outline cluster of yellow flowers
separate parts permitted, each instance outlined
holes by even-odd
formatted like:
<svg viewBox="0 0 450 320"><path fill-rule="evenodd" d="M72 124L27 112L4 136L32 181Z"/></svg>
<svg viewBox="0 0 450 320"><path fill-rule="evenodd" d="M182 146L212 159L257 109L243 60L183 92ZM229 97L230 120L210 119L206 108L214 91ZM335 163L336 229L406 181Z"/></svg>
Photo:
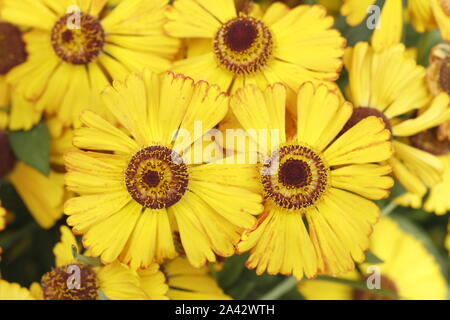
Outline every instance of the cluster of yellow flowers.
<svg viewBox="0 0 450 320"><path fill-rule="evenodd" d="M347 46L347 39L336 29L333 15L340 12L351 26L361 24L375 0L314 1L320 4L301 4L297 1L166 0L0 0L0 176L13 186L36 221L44 229L60 226L60 241L54 246L55 267L28 289L0 279L0 299L229 299L211 274L220 270L224 258L247 253L246 267L262 274L291 276L300 293L309 299L374 299L394 297L408 299L446 299L448 286L437 262L420 241L401 228L396 220L386 216L397 205L445 215L450 209L450 46L442 42L430 51L428 68L416 63L417 52L401 43L405 18L419 34L439 28L443 38L450 41L450 1L409 0L406 8L401 0L386 0L370 41ZM50 139L47 174L30 165L13 144L16 131L25 134L40 125L46 126ZM388 296L329 281L328 275L344 281L366 281L367 250L380 259L381 283ZM402 190L382 212L378 204L389 197L394 183ZM343 93L336 82L346 72L349 82ZM0 231L8 213L0 207ZM71 275L80 274L78 283Z"/></svg>

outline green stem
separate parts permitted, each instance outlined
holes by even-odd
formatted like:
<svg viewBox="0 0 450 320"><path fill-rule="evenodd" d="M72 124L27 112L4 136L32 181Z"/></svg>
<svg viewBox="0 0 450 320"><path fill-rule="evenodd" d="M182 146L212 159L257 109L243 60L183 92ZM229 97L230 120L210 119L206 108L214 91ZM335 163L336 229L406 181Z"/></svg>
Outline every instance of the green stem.
<svg viewBox="0 0 450 320"><path fill-rule="evenodd" d="M398 204L394 202L392 202L387 205L387 206L382 209L381 214L383 216L388 216L390 214L397 208Z"/></svg>
<svg viewBox="0 0 450 320"><path fill-rule="evenodd" d="M288 278L287 278L267 293L260 298L262 300L274 300L278 299L291 290L296 287L296 286L298 282L295 278L291 277L290 277Z"/></svg>

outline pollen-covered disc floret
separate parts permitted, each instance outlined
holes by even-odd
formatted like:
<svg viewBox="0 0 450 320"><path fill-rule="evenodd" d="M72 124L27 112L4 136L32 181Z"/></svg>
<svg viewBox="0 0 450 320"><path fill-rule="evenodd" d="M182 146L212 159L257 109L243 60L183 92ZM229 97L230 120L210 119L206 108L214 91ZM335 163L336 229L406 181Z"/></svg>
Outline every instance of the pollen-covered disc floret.
<svg viewBox="0 0 450 320"><path fill-rule="evenodd" d="M277 205L286 209L303 209L311 206L321 199L328 186L329 170L319 154L315 151L308 147L299 145L287 145L279 148L279 150L275 151L262 167L261 176L265 197L272 200Z"/></svg>
<svg viewBox="0 0 450 320"><path fill-rule="evenodd" d="M86 13L79 13L79 16L74 17L74 14L67 14L61 17L55 24L51 32L51 42L54 50L60 59L66 62L77 65L87 64L94 60L99 55L103 48L105 40L105 36L104 31L98 19Z"/></svg>
<svg viewBox="0 0 450 320"><path fill-rule="evenodd" d="M265 66L272 55L273 47L273 40L272 35L268 27L261 21L252 17L244 16L240 16L230 20L221 26L214 39L214 51L219 64L226 69L236 75L251 74L259 71Z"/></svg>
<svg viewBox="0 0 450 320"><path fill-rule="evenodd" d="M25 45L22 39L20 30L15 26L9 23L4 22L0 22L0 75L4 75L14 67L18 65L26 60L26 56Z"/></svg>
<svg viewBox="0 0 450 320"><path fill-rule="evenodd" d="M96 300L98 297L99 286L98 286L96 274L92 268L81 263L75 263L54 268L43 276L41 280L43 296L44 300Z"/></svg>
<svg viewBox="0 0 450 320"><path fill-rule="evenodd" d="M128 191L132 198L146 208L155 209L167 208L178 202L182 197L186 191L188 184L188 169L179 154L168 148L160 146L151 146L137 152L130 161L125 173L125 183Z"/></svg>

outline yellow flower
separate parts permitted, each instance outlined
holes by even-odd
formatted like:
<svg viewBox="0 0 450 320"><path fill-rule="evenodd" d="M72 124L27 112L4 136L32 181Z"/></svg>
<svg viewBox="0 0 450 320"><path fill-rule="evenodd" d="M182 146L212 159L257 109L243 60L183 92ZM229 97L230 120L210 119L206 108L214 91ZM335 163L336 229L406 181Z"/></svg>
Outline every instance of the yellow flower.
<svg viewBox="0 0 450 320"><path fill-rule="evenodd" d="M0 279L0 300L36 300L36 299L29 290L23 287L16 283L11 283L4 280Z"/></svg>
<svg viewBox="0 0 450 320"><path fill-rule="evenodd" d="M27 55L22 37L22 31L16 26L10 23L3 21L0 17L0 48L3 48L0 52L0 130L8 129L13 130L28 130L40 120L41 116L41 112L34 110L34 105L23 98L16 90L12 90L10 85L7 84L6 77L15 67L25 62Z"/></svg>
<svg viewBox="0 0 450 320"><path fill-rule="evenodd" d="M374 265L380 268L381 282L381 289L389 290L397 295L402 299L447 300L447 284L435 259L418 239L402 230L395 221L389 218L383 218L375 227L371 240L370 250L384 262ZM328 282L321 280L306 280L299 283L299 290L307 299L318 300L326 299L339 300L364 299L372 300L389 299L388 297L368 291L353 289L349 285ZM344 275L344 279L365 281L370 276L376 276L366 263L359 268L363 271L363 275L354 272Z"/></svg>
<svg viewBox="0 0 450 320"><path fill-rule="evenodd" d="M64 189L64 178L62 173L51 170L48 177L31 167L21 161L17 160L9 144L8 136L5 132L0 130L0 178L4 178L12 184L18 193L28 209L40 226L46 229L52 227L57 220L63 216L63 202L66 196Z"/></svg>
<svg viewBox="0 0 450 320"><path fill-rule="evenodd" d="M0 231L4 230L4 229L6 225L5 219L6 215L6 208L5 210L2 206L1 200L0 203Z"/></svg>
<svg viewBox="0 0 450 320"><path fill-rule="evenodd" d="M247 84L255 84L262 88L271 83L280 82L284 83L294 91L303 81L332 81L337 79L342 66L341 58L346 41L337 30L332 28L334 19L326 14L326 9L321 6L310 6L302 5L292 9L281 3L277 2L271 5L263 15L256 5L248 12L238 12L233 0L198 1L188 0L177 0L167 11L168 21L164 28L172 36L189 40L188 58L174 63L174 71L183 73L196 79L202 79L220 86L222 90L233 92Z"/></svg>
<svg viewBox="0 0 450 320"><path fill-rule="evenodd" d="M231 299L228 295L224 294L222 290L218 285L214 278L209 273L209 268L206 266L198 269L191 266L187 259L183 258L177 258L168 262L161 267L164 274L162 278L166 277L167 286L165 286L168 298L175 300L227 300ZM153 292L152 291L153 282L155 277L153 270L140 269L138 273L141 279L142 287L148 294L151 298ZM158 273L158 280L161 276ZM152 269L157 269L156 267Z"/></svg>
<svg viewBox="0 0 450 320"><path fill-rule="evenodd" d="M66 202L65 213L69 215L68 222L77 234L84 234L83 243L106 263L118 259L136 269L140 267L146 268L154 262L161 263L166 259L177 256L172 233L179 230L182 245L190 262L197 267L216 260L216 255L229 256L234 254L234 246L239 240L241 228L250 228L255 222L254 216L263 212L261 195L246 189L259 184L253 177L253 166L225 164L221 161L202 165L202 160L188 161L193 153L201 156L192 145L194 141L203 139L206 132L217 125L228 111L228 97L217 88L202 81L195 83L192 79L171 73L158 76L146 70L143 74L131 74L125 82L117 81L105 91L103 97L111 112L124 129L120 130L93 112L85 111L80 119L85 126L75 131L73 143L80 149L93 151L79 151L66 153L65 161L68 172L65 180L69 189L81 195Z"/></svg>
<svg viewBox="0 0 450 320"><path fill-rule="evenodd" d="M389 159L389 163L393 168L393 172L399 182L405 187L408 192L421 197L427 192L427 187L433 186L442 180L443 164L437 157L427 152L410 145L409 138L421 132L439 125L450 118L449 97L443 93L434 98L431 102L425 83L425 71L423 67L416 65L414 60L405 56L404 46L400 44L381 52L376 52L366 43L359 43L353 48L349 48L345 56L345 65L349 72L349 88L348 96L356 107L354 114L349 124L353 123L369 115L375 115L383 118L393 135L394 156ZM402 117L418 110L426 110L415 118L406 120Z"/></svg>
<svg viewBox="0 0 450 320"><path fill-rule="evenodd" d="M251 135L263 157L259 175L265 199L265 211L253 228L244 233L238 247L239 252L251 250L247 266L260 274L267 270L269 274L293 274L297 279L314 276L318 273L337 274L352 270L354 266L353 260L360 262L364 260L364 251L368 246L368 237L379 216L379 208L370 199L381 199L388 196L393 180L387 176L391 170L389 166L375 163L390 158L392 151L389 132L382 119L375 117L368 117L343 133L343 128L352 115L353 109L351 104L342 100L340 94L322 85L318 86L307 83L300 88L297 97L297 136L290 140L286 139L285 122L286 88L280 84L269 86L264 92L253 86L239 90L230 103L232 110L244 129L268 129L280 133L273 137L270 143L261 143L263 136Z"/></svg>
<svg viewBox="0 0 450 320"><path fill-rule="evenodd" d="M114 262L105 266L91 266L86 263L76 260L73 255L73 248L80 249L74 236L67 226L60 227L61 239L55 246L53 250L55 257L55 267L49 272L43 275L41 282L42 287L41 294L41 298L45 300L95 300L104 297L115 300L122 300L131 299L136 300L146 299L145 293L141 290L139 281L135 273L124 265L118 262Z"/></svg>
<svg viewBox="0 0 450 320"><path fill-rule="evenodd" d="M7 79L26 100L34 103L36 110L44 110L50 114L56 114L66 125L79 123L79 114L85 107L93 108L100 113L105 109L98 94L113 79L123 78L129 71L138 71L147 66L158 73L170 69L170 61L179 49L179 42L165 35L162 29L162 25L165 19L163 14L167 4L167 0L131 0L122 2L116 7L106 12L102 11L108 0L4 0L2 18L18 25L33 28L24 37L29 55L27 61L9 72Z"/></svg>

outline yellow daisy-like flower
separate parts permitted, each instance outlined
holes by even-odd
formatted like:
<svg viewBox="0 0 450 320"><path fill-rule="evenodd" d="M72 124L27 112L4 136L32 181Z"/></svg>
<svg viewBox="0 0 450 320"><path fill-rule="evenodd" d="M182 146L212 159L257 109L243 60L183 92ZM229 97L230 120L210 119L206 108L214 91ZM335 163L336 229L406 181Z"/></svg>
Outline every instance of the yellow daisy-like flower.
<svg viewBox="0 0 450 320"><path fill-rule="evenodd" d="M42 290L42 298L45 300L96 300L102 298L117 300L134 299L132 300L146 299L145 294L140 287L139 280L133 271L118 262L114 262L105 266L91 266L75 259L73 255L73 247L80 250L76 240L70 229L65 226L60 227L61 237L60 242L56 244L53 251L55 255L55 263L56 267L49 272L43 275L41 280Z"/></svg>
<svg viewBox="0 0 450 320"><path fill-rule="evenodd" d="M20 286L19 284L15 283L11 283L4 280L0 279L0 300L36 300L36 299L28 289Z"/></svg>
<svg viewBox="0 0 450 320"><path fill-rule="evenodd" d="M448 288L440 268L435 259L418 239L402 230L395 221L389 218L383 218L375 227L371 240L370 250L384 262L376 265L379 269L381 289L386 289L398 295L401 299L428 300L447 300ZM328 299L337 300L380 300L392 298L372 292L359 289L354 289L347 285L319 280L306 280L299 283L299 290L307 299L318 300ZM343 279L366 281L369 276L375 276L374 271L364 264L359 268L365 273L362 275L355 272L344 275Z"/></svg>
<svg viewBox="0 0 450 320"><path fill-rule="evenodd" d="M375 164L392 156L390 133L381 118L368 117L344 132L344 126L352 116L353 108L351 104L342 100L340 94L330 90L325 85L315 86L307 82L300 89L297 96L297 136L287 141L285 124L286 88L280 84L269 86L264 92L252 85L238 91L231 101L232 110L244 129L265 129L277 132L270 143L264 144L264 130L260 134L250 134L263 158L259 174L265 200L265 211L254 227L244 233L238 247L239 252L251 251L246 265L260 274L266 271L270 274L291 274L298 279L314 276L318 273L337 274L354 269L354 260L360 262L364 260L364 252L367 248L369 235L380 214L379 209L370 199L381 199L387 197L394 181L388 175L391 170L389 166Z"/></svg>
<svg viewBox="0 0 450 320"><path fill-rule="evenodd" d="M111 10L103 10L108 0L3 0L2 17L7 21L18 25L33 28L24 37L29 55L27 61L9 72L7 79L27 100L35 103L36 110L45 110L51 114L55 114L67 125L79 122L79 114L86 107L94 108L101 113L105 108L100 99L99 93L113 79L122 78L131 71L139 71L146 66L157 72L161 72L170 68L170 61L179 49L179 41L165 35L161 27L165 20L164 13L167 4L167 0L132 0L124 1Z"/></svg>
<svg viewBox="0 0 450 320"><path fill-rule="evenodd" d="M391 130L393 137L394 155L388 160L397 179L406 189L410 193L421 197L427 192L427 188L436 184L442 180L443 164L436 156L410 145L409 138L421 132L439 125L450 118L449 97L443 93L439 95L430 103L430 98L425 82L425 69L417 65L414 60L405 56L404 46L400 44L381 52L376 52L366 43L359 43L353 48L349 48L345 56L345 65L349 72L349 85L348 96L356 108L352 118L347 125L351 125L360 120L370 115L375 115L383 118L387 126ZM427 109L413 119L404 120L403 115Z"/></svg>
<svg viewBox="0 0 450 320"><path fill-rule="evenodd" d="M239 241L241 229L253 227L255 216L263 211L261 195L246 189L258 186L258 181L253 178L253 166L226 164L219 162L203 164L200 143L200 154L193 144L194 141L202 141L206 132L218 124L228 112L228 97L217 88L202 81L196 83L190 78L169 73L158 76L146 70L143 74L131 74L124 83L116 81L113 87L106 89L103 96L108 107L125 130L121 131L95 113L87 111L82 114L81 121L85 126L75 131L73 143L78 148L91 151L68 152L65 158L67 170L66 183L69 189L81 195L68 201L65 206L65 211L69 216L68 221L76 233L84 234L83 244L106 263L118 259L134 268L147 267L153 262L162 263L165 259L177 257L172 234L178 230L182 245L190 262L197 267L204 265L207 261L216 262L216 255L229 256L234 254L234 245ZM192 154L198 160L191 161Z"/></svg>
<svg viewBox="0 0 450 320"><path fill-rule="evenodd" d="M333 29L333 18L327 15L325 7L302 5L292 9L279 2L272 4L263 15L258 8L245 13L237 11L234 0L176 0L167 12L168 21L164 28L171 36L190 40L190 55L185 59L175 62L173 69L196 79L202 79L220 86L222 90L233 92L247 84L257 84L261 89L272 83L279 82L285 83L291 90L296 90L303 81L329 81L336 80L342 67L341 59L346 41L337 30Z"/></svg>
<svg viewBox="0 0 450 320"><path fill-rule="evenodd" d="M12 184L30 212L41 227L46 228L52 227L57 220L63 216L63 203L65 199L64 182L63 174L55 171L51 169L48 177L31 167L21 161L17 160L10 146L8 136L5 132L0 130L0 178L4 178Z"/></svg>
<svg viewBox="0 0 450 320"><path fill-rule="evenodd" d="M187 259L179 257L162 265L161 268L163 275L159 272L155 274L155 270L159 270L157 265L148 269L137 270L140 277L142 287L149 297L155 296L154 282L156 278L159 283L161 277L167 284L159 290L162 292L164 288L167 293L167 297L172 300L227 300L231 299L228 295L224 294L222 290L218 285L214 278L209 273L210 269L206 266L201 268L194 268Z"/></svg>

